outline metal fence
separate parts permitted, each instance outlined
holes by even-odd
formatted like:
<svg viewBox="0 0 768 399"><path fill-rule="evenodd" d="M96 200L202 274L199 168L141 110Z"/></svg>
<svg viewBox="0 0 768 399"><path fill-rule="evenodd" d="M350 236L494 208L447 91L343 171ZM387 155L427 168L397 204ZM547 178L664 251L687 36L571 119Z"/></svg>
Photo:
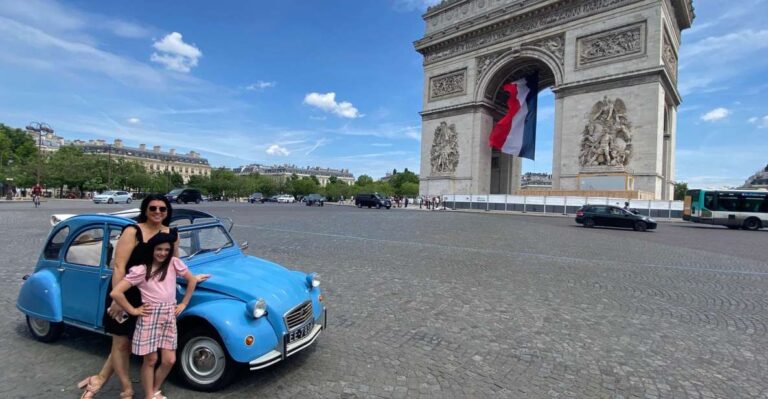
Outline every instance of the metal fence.
<svg viewBox="0 0 768 399"><path fill-rule="evenodd" d="M683 206L683 201L644 200L603 197L547 196L499 195L477 195L451 194L442 196L442 206L459 210L463 209L505 211L531 213L568 215L575 214L578 209L587 204L596 205L614 205L623 207L625 202L630 202L629 207L638 214L658 218L677 219L682 218Z"/></svg>

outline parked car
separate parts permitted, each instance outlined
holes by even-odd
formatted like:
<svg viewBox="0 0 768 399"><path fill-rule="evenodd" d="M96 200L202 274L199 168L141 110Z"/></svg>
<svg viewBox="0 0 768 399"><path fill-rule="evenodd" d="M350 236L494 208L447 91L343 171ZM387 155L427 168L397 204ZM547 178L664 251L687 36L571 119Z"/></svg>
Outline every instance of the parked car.
<svg viewBox="0 0 768 399"><path fill-rule="evenodd" d="M319 194L309 194L309 195L303 198L302 201L306 203L307 206L317 205L320 206L324 206L324 202L327 201L325 197Z"/></svg>
<svg viewBox="0 0 768 399"><path fill-rule="evenodd" d="M111 191L106 191L93 197L93 202L98 204L99 203L106 203L110 204L115 203L120 203L122 202L128 204L132 203L132 198L131 194L125 191L119 191L109 190Z"/></svg>
<svg viewBox="0 0 768 399"><path fill-rule="evenodd" d="M369 208L374 207L379 209L383 207L390 209L392 205L390 200L376 193L371 194L358 194L355 198L355 205L359 208L366 206Z"/></svg>
<svg viewBox="0 0 768 399"><path fill-rule="evenodd" d="M264 196L261 194L263 193L254 193L250 195L248 199L248 202L252 204L258 202L263 203L264 201Z"/></svg>
<svg viewBox="0 0 768 399"><path fill-rule="evenodd" d="M295 202L295 198L291 195L283 194L285 195L281 195L277 196L276 201L276 202L281 203L293 203Z"/></svg>
<svg viewBox="0 0 768 399"><path fill-rule="evenodd" d="M166 198L171 202L180 203L178 204L193 202L199 204L203 199L201 191L193 188L177 188L166 194Z"/></svg>
<svg viewBox="0 0 768 399"><path fill-rule="evenodd" d="M173 212L173 225L178 225L180 238L180 255L194 274L211 274L210 278L197 286L188 307L178 317L179 344L175 366L181 379L194 389L213 392L227 385L241 368L258 370L282 361L313 344L326 327L326 305L320 289L320 279L317 274L290 270L272 262L242 253L247 244L237 245L229 233L232 224L209 214L192 209L178 209ZM111 278L115 246L124 226L136 222L138 209L111 214L69 215L54 215L51 220L53 226L39 257L33 274L24 276L16 306L25 315L29 331L34 338L43 342L53 342L59 338L65 325L103 333L104 298ZM177 279L177 300L184 296L185 279Z"/></svg>
<svg viewBox="0 0 768 399"><path fill-rule="evenodd" d="M615 206L605 205L586 205L577 211L575 221L585 227L605 226L612 227L621 227L632 228L637 231L644 231L657 228L657 222L652 218L634 213Z"/></svg>

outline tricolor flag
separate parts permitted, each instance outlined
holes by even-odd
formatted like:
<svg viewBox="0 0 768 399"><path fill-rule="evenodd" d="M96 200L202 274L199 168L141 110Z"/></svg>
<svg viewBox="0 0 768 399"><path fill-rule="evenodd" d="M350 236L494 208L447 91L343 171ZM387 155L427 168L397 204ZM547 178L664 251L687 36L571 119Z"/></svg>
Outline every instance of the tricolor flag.
<svg viewBox="0 0 768 399"><path fill-rule="evenodd" d="M504 153L533 160L535 151L536 120L538 85L538 74L535 73L517 81L505 84L502 89L509 93L508 106L508 112L500 121L495 124L489 138L489 143L492 148L497 149Z"/></svg>

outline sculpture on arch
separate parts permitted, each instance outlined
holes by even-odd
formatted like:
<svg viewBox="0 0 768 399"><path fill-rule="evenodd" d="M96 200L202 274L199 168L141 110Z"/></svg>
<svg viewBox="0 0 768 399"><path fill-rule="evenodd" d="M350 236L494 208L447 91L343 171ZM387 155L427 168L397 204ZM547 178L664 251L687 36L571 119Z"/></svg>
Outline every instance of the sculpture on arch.
<svg viewBox="0 0 768 399"><path fill-rule="evenodd" d="M454 123L449 125L447 122L441 122L434 132L433 144L430 153L430 160L432 169L432 173L438 173L442 174L449 173L454 173L459 161L459 156L457 136Z"/></svg>
<svg viewBox="0 0 768 399"><path fill-rule="evenodd" d="M631 136L631 124L627 116L627 109L625 103L619 97L611 101L606 95L603 100L597 102L593 107L589 116L589 120L582 133L581 146L579 158L581 167L625 167L629 162L632 149Z"/></svg>

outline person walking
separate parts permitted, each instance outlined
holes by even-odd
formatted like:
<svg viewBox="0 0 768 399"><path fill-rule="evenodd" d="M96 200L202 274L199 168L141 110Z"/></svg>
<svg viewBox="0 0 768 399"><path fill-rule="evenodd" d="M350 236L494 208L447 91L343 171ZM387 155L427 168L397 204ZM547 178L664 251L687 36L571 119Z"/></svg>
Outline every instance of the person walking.
<svg viewBox="0 0 768 399"><path fill-rule="evenodd" d="M42 186L38 183L37 183L33 186L32 191L32 198L35 208L39 207L40 203L40 197L42 194Z"/></svg>
<svg viewBox="0 0 768 399"><path fill-rule="evenodd" d="M409 198L406 196L404 200L404 207L407 208L409 203Z"/></svg>
<svg viewBox="0 0 768 399"><path fill-rule="evenodd" d="M151 248L149 242L159 234L168 235L167 240L177 243L174 247L174 255L178 256L178 230L169 228L172 217L171 204L165 196L160 194L150 194L142 200L137 224L132 224L124 227L115 249L115 258L110 286L105 297L105 313L103 317L104 331L112 336L112 343L109 355L98 374L90 376L79 382L77 387L84 390L81 399L93 398L113 374L117 374L122 386L120 398L128 399L133 397L132 383L129 374L129 363L132 337L136 326L137 318L126 313L122 306L113 302L109 293L123 279L133 266L143 264L147 258L147 253ZM141 306L141 296L138 288L133 287L124 293L127 300L133 307ZM208 275L199 275L197 283L207 280Z"/></svg>

